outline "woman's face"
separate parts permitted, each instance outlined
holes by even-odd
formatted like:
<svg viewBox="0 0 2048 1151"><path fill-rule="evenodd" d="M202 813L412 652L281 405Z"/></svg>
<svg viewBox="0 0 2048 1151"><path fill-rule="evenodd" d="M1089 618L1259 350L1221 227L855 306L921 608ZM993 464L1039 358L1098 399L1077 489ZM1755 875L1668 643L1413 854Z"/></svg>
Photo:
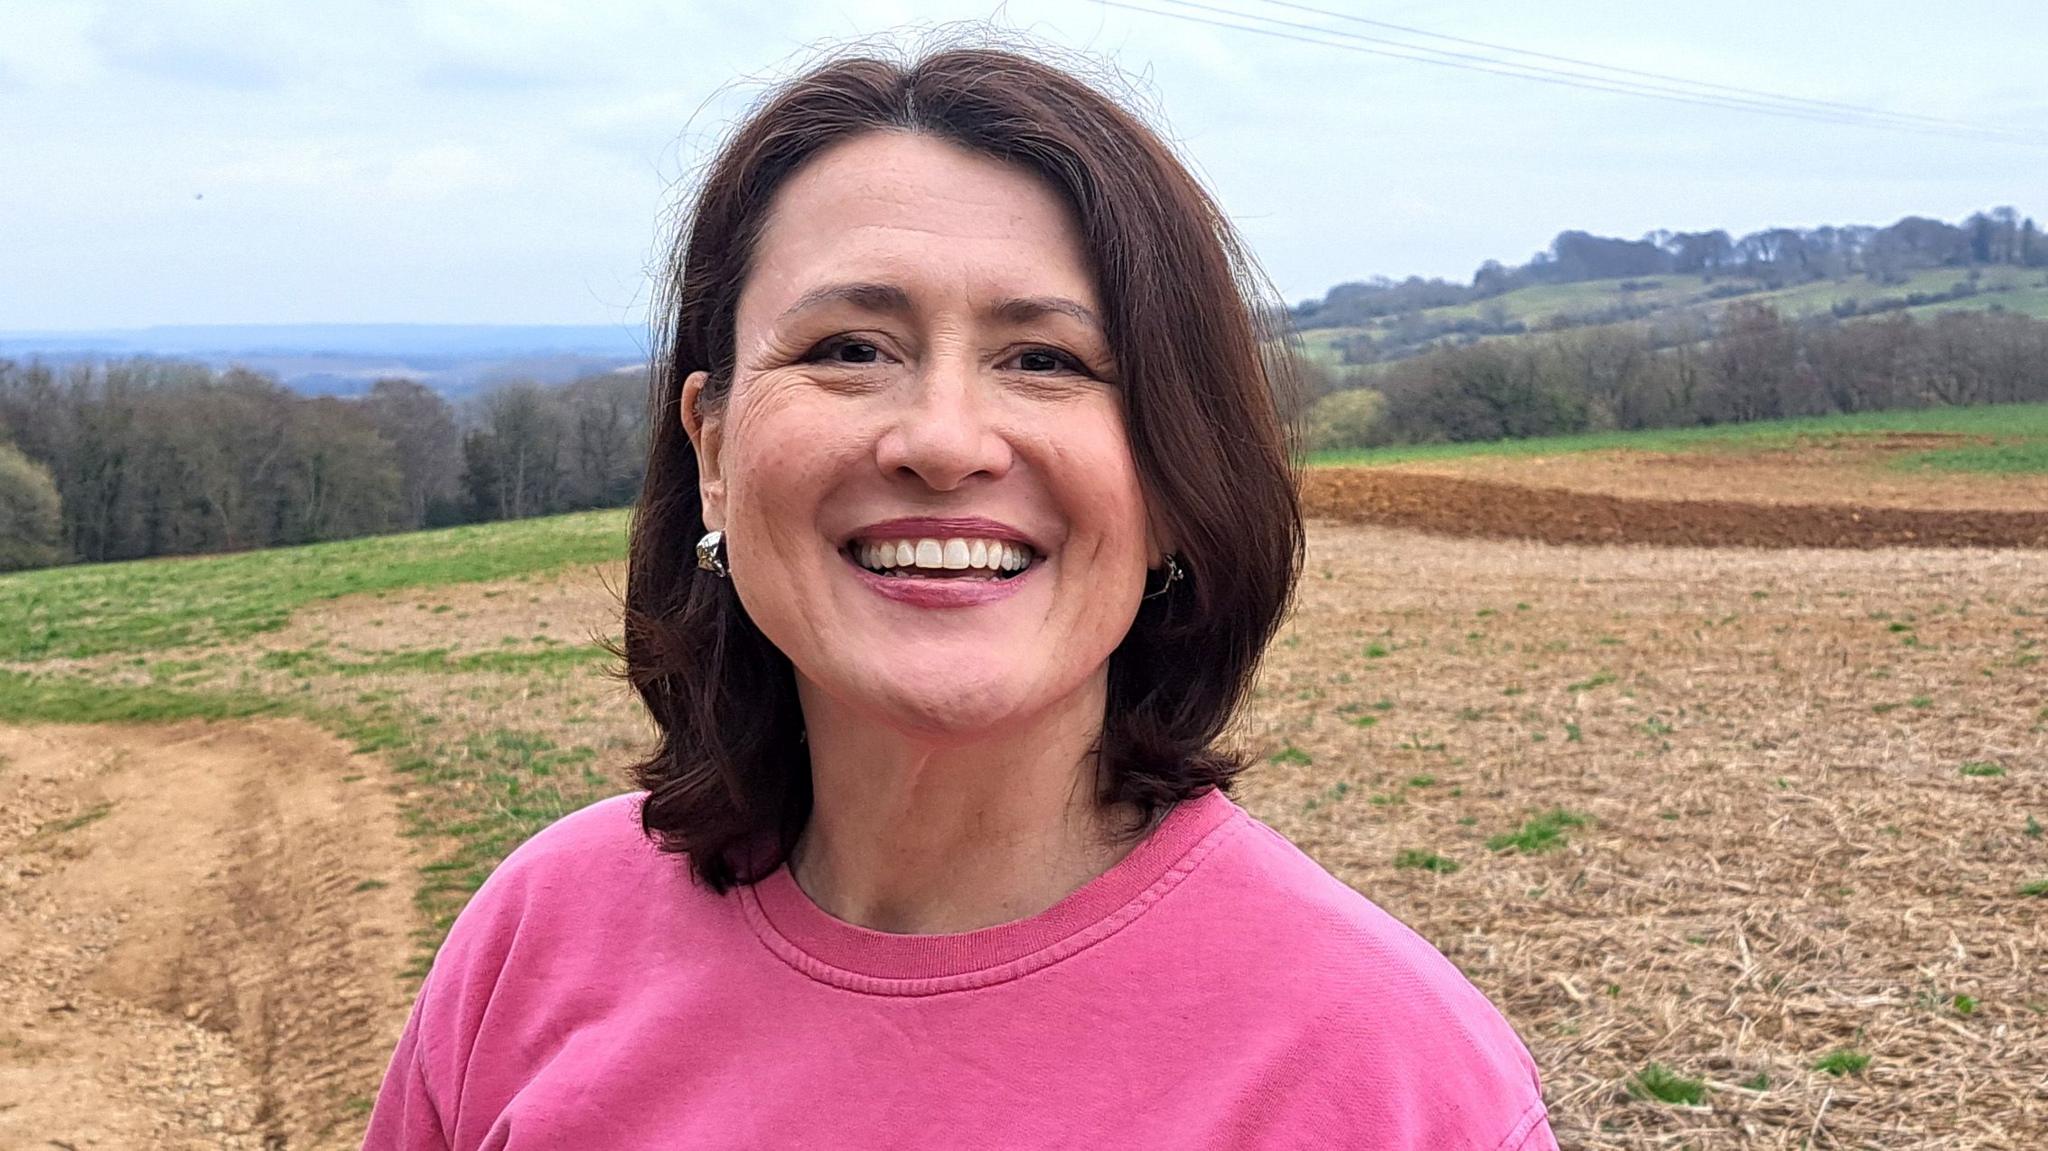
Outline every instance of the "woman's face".
<svg viewBox="0 0 2048 1151"><path fill-rule="evenodd" d="M855 137L819 155L779 190L737 306L735 379L723 407L700 412L701 372L685 387L684 420L700 455L705 522L725 531L732 580L751 618L794 665L803 691L900 730L966 741L1036 717L1105 681L1108 659L1135 619L1148 567L1160 561L1125 430L1103 314L1078 229L1064 201L1030 174L938 139L898 132Z"/></svg>

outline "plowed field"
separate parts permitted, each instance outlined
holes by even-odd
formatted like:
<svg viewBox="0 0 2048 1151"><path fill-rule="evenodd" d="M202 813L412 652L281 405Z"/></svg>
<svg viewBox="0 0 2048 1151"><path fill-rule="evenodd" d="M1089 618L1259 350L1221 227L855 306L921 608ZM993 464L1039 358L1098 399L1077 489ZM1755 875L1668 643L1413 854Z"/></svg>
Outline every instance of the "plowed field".
<svg viewBox="0 0 2048 1151"><path fill-rule="evenodd" d="M1903 471L1887 465L1899 455L1963 442L1956 434L1895 434L1814 438L1782 446L1661 453L1619 451L1550 456L1476 456L1364 468L1317 468L1306 475L1304 495L1310 515L1345 522L1408 528L1433 533L1566 544L1635 543L1664 546L1799 548L1979 547L2048 547L2048 476L1982 476Z"/></svg>

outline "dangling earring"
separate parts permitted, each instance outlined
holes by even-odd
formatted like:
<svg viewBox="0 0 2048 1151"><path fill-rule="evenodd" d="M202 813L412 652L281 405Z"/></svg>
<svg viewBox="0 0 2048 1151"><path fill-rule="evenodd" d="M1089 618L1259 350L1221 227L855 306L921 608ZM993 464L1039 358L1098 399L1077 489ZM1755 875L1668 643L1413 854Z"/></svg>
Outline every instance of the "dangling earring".
<svg viewBox="0 0 2048 1151"><path fill-rule="evenodd" d="M1164 567L1165 575L1158 589L1144 595L1141 599L1148 600L1165 595L1175 583L1179 582L1184 577L1185 572L1174 556L1170 554L1165 558Z"/></svg>
<svg viewBox="0 0 2048 1151"><path fill-rule="evenodd" d="M724 550L724 532L714 530L706 533L698 542L696 546L697 565L700 569L709 571L721 578L729 577L729 569Z"/></svg>

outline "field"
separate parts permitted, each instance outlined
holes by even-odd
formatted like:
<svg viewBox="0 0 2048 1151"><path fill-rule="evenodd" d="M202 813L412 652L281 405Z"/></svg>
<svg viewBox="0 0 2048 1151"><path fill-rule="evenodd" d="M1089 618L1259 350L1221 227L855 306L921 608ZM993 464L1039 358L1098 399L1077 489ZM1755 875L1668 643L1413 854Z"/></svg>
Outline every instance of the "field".
<svg viewBox="0 0 2048 1151"><path fill-rule="evenodd" d="M1875 283L1862 276L1805 283L1775 289L1735 276L1708 282L1695 275L1662 275L1631 280L1611 279L1527 286L1483 301L1420 310L1412 315L1424 324L1477 320L1489 315L1521 323L1534 332L1553 324L1648 323L1705 318L1738 301L1768 305L1791 317L1820 315L1851 301L1866 309L1883 301L1905 302L1909 297L1943 295L1968 278L1968 269L1940 268L1910 272L1900 284ZM1924 319L1942 311L1998 309L2048 319L2048 276L2036 269L1995 268L1982 270L1975 295L1897 309ZM1336 342L1358 335L1384 334L1402 325L1400 317L1383 317L1359 326L1308 329L1300 333L1304 352L1331 366L1342 361ZM1636 316L1621 322L1608 318L1622 313Z"/></svg>
<svg viewBox="0 0 2048 1151"><path fill-rule="evenodd" d="M1506 1010L1542 1067L1561 1140L1576 1147L2033 1148L2048 1137L2048 535L2027 537L2048 505L2048 471L2031 464L2048 415L2011 408L1670 436L1403 453L1310 470L1311 546L1298 602L1236 737L1259 759L1238 800L1435 943ZM615 790L649 730L594 640L616 633L624 515L596 514L239 556L79 568L0 580L0 939L30 961L0 969L0 1146L352 1147L413 987L448 921L502 853L562 812Z"/></svg>

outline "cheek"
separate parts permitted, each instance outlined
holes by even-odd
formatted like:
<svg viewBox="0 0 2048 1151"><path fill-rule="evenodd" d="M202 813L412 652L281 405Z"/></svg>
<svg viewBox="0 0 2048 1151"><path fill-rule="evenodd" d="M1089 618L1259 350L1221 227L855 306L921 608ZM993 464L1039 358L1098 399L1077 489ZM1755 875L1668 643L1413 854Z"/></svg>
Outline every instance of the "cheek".
<svg viewBox="0 0 2048 1151"><path fill-rule="evenodd" d="M861 452L857 431L843 418L835 419L825 405L807 401L802 392L786 388L764 388L752 395L735 395L726 437L723 465L730 546L738 553L786 550L798 541L809 543L816 530L816 515L820 502Z"/></svg>
<svg viewBox="0 0 2048 1151"><path fill-rule="evenodd" d="M1073 512L1077 525L1096 537L1102 558L1143 564L1150 527L1146 503L1136 463L1122 429L1121 421L1113 416L1105 420L1088 423L1095 430L1086 437L1069 436L1056 449L1056 472L1063 477L1065 501Z"/></svg>

